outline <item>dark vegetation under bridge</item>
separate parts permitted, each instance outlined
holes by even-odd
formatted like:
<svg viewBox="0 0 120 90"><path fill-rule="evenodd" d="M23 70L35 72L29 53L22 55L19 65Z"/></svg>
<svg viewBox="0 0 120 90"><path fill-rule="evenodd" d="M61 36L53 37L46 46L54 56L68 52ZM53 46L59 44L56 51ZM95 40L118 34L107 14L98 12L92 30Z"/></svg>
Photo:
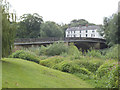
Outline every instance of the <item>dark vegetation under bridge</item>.
<svg viewBox="0 0 120 90"><path fill-rule="evenodd" d="M86 49L90 49L88 48L92 47L96 49L102 49L107 47L106 43L105 45L106 41L105 39L95 38L89 38L81 37L83 38L79 37L76 37L62 38L48 37L50 38L26 38L16 39L14 43L14 46L17 47L26 47L35 46L46 45L51 44L55 42L63 42L67 44L72 43L73 43L79 48Z"/></svg>

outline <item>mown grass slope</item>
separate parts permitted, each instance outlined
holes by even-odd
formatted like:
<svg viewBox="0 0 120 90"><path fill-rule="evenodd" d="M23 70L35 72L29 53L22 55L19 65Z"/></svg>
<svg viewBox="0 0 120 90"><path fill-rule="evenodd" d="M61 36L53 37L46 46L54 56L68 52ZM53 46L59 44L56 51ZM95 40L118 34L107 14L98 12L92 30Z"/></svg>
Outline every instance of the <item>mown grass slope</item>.
<svg viewBox="0 0 120 90"><path fill-rule="evenodd" d="M86 83L86 82L75 76L70 74L55 70L45 67L33 62L20 59L12 58L6 58L2 59L2 87L5 88L92 88L94 87L90 85Z"/></svg>

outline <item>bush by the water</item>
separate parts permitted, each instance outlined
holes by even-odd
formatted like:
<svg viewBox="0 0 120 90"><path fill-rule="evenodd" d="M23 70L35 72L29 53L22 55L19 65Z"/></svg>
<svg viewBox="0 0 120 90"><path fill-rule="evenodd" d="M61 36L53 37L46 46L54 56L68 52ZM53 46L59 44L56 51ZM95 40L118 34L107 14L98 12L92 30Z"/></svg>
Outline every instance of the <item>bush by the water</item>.
<svg viewBox="0 0 120 90"><path fill-rule="evenodd" d="M113 67L112 69L107 76L108 80L108 82L107 80L108 84L107 87L110 88L116 88L120 87L118 79L119 80L118 76L119 78L118 72L120 69L120 67L118 67L118 64L114 66ZM119 68L119 69L118 70L118 68ZM118 87L118 85L119 85L119 86Z"/></svg>
<svg viewBox="0 0 120 90"><path fill-rule="evenodd" d="M59 55L68 51L68 46L67 46L63 43L58 42L60 43L55 43L52 45L50 45L46 52L47 55L52 56Z"/></svg>
<svg viewBox="0 0 120 90"><path fill-rule="evenodd" d="M29 48L28 50L29 50L35 53L36 54L37 52L37 55L42 56L40 55L45 56L45 55L48 56L54 56L58 55L63 56L74 56L70 58L75 59L80 59L80 57L82 54L82 52L78 50L78 48L72 44L69 45L69 46L61 42L57 42L59 43L55 43L45 46L42 45L41 47L37 47L37 49L33 47Z"/></svg>
<svg viewBox="0 0 120 90"><path fill-rule="evenodd" d="M82 73L84 72L82 71L87 72L95 73L96 71L100 66L101 65L102 65L104 61L103 60L90 58L87 57L86 60L77 60L79 59L75 60L70 60L70 58L66 57L62 57L56 56L58 57L53 56L55 57L51 57L47 59L43 60L40 61L40 64L51 68L59 70L64 72L73 73ZM83 73L86 74L91 74L89 73Z"/></svg>
<svg viewBox="0 0 120 90"><path fill-rule="evenodd" d="M104 63L104 60L97 59L91 58L87 58L87 57L85 58L89 60L81 60L75 61L76 63L77 64L82 67L86 68L87 69L93 73L95 73L100 66Z"/></svg>
<svg viewBox="0 0 120 90"><path fill-rule="evenodd" d="M46 47L42 45L39 49L39 55L46 55L48 47Z"/></svg>
<svg viewBox="0 0 120 90"><path fill-rule="evenodd" d="M61 71L66 72L72 73L80 71L79 70L79 66L78 65L73 63L74 62L69 60L65 60L53 66L53 68Z"/></svg>
<svg viewBox="0 0 120 90"><path fill-rule="evenodd" d="M101 52L98 50L92 49L92 48L89 50L88 51L86 54L87 56L92 57L98 57L98 58L102 57Z"/></svg>
<svg viewBox="0 0 120 90"><path fill-rule="evenodd" d="M17 51L13 53L11 53L13 54L8 57L13 58L20 58L25 60L32 61L38 63L39 63L39 58L33 53L31 53L27 51L21 50L19 50Z"/></svg>
<svg viewBox="0 0 120 90"><path fill-rule="evenodd" d="M54 43L45 47L46 46L41 46L39 50L39 55L45 55L52 56L59 55L63 53L67 53L68 51L68 46L61 42L57 42L59 43Z"/></svg>
<svg viewBox="0 0 120 90"><path fill-rule="evenodd" d="M98 82L96 86L97 87L112 88L118 88L118 65L117 61L111 60L113 61L110 60L108 61L107 61L102 65L99 67L96 73L98 78L97 79ZM101 84L102 83L104 84Z"/></svg>
<svg viewBox="0 0 120 90"><path fill-rule="evenodd" d="M113 67L117 64L117 62L113 60L108 60L98 68L97 72L97 76L101 78L102 77L111 71Z"/></svg>
<svg viewBox="0 0 120 90"><path fill-rule="evenodd" d="M50 57L46 59L40 61L40 64L44 66L51 67L52 67L58 63L62 62L64 59L63 57L57 56L53 56L55 57Z"/></svg>
<svg viewBox="0 0 120 90"><path fill-rule="evenodd" d="M81 67L77 64L73 63L75 62L73 61L66 60L61 62L60 63L53 66L53 68L64 72L73 73L77 73L82 74L80 73L85 74L89 76L93 74L87 69L83 67Z"/></svg>
<svg viewBox="0 0 120 90"><path fill-rule="evenodd" d="M80 59L81 55L82 57L82 52L80 51L79 50L75 45L71 43L68 50L68 56L72 56L71 59L72 60L76 59Z"/></svg>

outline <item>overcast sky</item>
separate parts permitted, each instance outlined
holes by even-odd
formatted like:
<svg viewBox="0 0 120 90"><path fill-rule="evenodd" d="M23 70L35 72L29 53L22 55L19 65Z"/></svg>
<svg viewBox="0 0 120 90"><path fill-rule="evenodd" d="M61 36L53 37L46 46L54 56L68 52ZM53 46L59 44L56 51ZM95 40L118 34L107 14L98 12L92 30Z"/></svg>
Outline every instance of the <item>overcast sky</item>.
<svg viewBox="0 0 120 90"><path fill-rule="evenodd" d="M103 18L106 17L111 16L112 14L117 12L118 8L118 1L120 1L120 0L8 0L12 6L13 10L14 8L18 17L24 14L31 13L31 14L36 13L37 13L41 16L42 16L44 21L53 21L60 24L61 23L69 23L71 20L76 19L84 19L90 22L91 23L99 24L103 24Z"/></svg>

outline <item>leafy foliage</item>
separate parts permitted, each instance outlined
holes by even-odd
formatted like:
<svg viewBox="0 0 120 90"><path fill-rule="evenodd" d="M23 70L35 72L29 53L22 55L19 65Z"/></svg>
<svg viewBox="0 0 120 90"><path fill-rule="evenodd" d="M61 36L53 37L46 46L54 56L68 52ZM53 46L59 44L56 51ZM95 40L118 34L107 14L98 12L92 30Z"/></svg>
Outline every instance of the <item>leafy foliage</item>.
<svg viewBox="0 0 120 90"><path fill-rule="evenodd" d="M39 55L46 55L48 47L46 47L42 45L39 49Z"/></svg>
<svg viewBox="0 0 120 90"><path fill-rule="evenodd" d="M14 45L14 40L16 29L16 25L15 27L16 23L16 15L10 12L9 8L10 6L8 2L4 1L2 1L2 57L8 57L8 55L10 55L14 46L13 43Z"/></svg>
<svg viewBox="0 0 120 90"><path fill-rule="evenodd" d="M97 71L97 75L98 77L102 77L112 70L113 66L117 65L115 64L117 63L113 63L116 61L106 61L104 64L99 67Z"/></svg>
<svg viewBox="0 0 120 90"><path fill-rule="evenodd" d="M41 25L42 21L43 22L42 18L39 14L35 13L33 15L31 14L23 14L25 15L21 16L21 20L18 24L17 32L16 37L19 38L36 38L40 37L40 32L39 34Z"/></svg>
<svg viewBox="0 0 120 90"><path fill-rule="evenodd" d="M99 50L92 49L88 50L88 52L86 54L87 56L92 57L100 57L98 58L102 57L101 52Z"/></svg>
<svg viewBox="0 0 120 90"><path fill-rule="evenodd" d="M35 55L33 53L27 52L23 50L19 50L17 51L13 53L11 53L13 54L8 57L13 58L18 58L26 60L31 61L38 63L39 63L39 58Z"/></svg>
<svg viewBox="0 0 120 90"><path fill-rule="evenodd" d="M96 60L89 59L87 60L71 60L67 57L54 57L50 58L43 60L40 61L40 64L45 66L59 70L66 72L73 73L83 73L79 70L83 70L80 68L84 68L89 71L93 73L95 73L100 66L101 65L102 65L104 61L98 60L100 59Z"/></svg>
<svg viewBox="0 0 120 90"><path fill-rule="evenodd" d="M75 27L88 25L96 25L92 23L89 23L87 20L83 19L77 19L79 20L75 19L71 21L69 25L71 27Z"/></svg>
<svg viewBox="0 0 120 90"><path fill-rule="evenodd" d="M72 43L70 43L68 51L68 55L72 57L71 58L72 60L76 59L80 59L80 58L82 54L82 52L78 50L78 48Z"/></svg>
<svg viewBox="0 0 120 90"><path fill-rule="evenodd" d="M87 69L78 65L77 63L74 63L74 61L65 60L61 62L60 63L53 66L53 68L61 71L71 73L75 73L84 74L89 76L93 74Z"/></svg>
<svg viewBox="0 0 120 90"><path fill-rule="evenodd" d="M40 61L40 64L44 66L51 67L52 67L57 64L63 61L65 59L63 57L57 56L53 56L55 57L51 57Z"/></svg>
<svg viewBox="0 0 120 90"><path fill-rule="evenodd" d="M46 54L50 56L59 55L62 53L67 52L68 51L68 47L63 43L54 43L52 46L51 44L47 50L47 53Z"/></svg>
<svg viewBox="0 0 120 90"><path fill-rule="evenodd" d="M98 77L97 80L98 81L96 87L112 88L118 88L118 63L115 61L106 61L105 64L101 65L97 72L96 72ZM104 84L101 84L102 83Z"/></svg>
<svg viewBox="0 0 120 90"><path fill-rule="evenodd" d="M106 40L108 45L111 46L115 45L113 44L118 44L118 38L120 35L120 33L117 32L119 32L118 29L119 31L118 27L120 26L120 23L118 23L118 19L120 16L120 14L113 14L112 16L107 18L106 16L104 19L104 24L102 29L101 34L102 35L104 36Z"/></svg>
<svg viewBox="0 0 120 90"><path fill-rule="evenodd" d="M60 26L55 23L55 22L48 21L42 24L40 34L41 32L41 37L63 37L63 32Z"/></svg>

